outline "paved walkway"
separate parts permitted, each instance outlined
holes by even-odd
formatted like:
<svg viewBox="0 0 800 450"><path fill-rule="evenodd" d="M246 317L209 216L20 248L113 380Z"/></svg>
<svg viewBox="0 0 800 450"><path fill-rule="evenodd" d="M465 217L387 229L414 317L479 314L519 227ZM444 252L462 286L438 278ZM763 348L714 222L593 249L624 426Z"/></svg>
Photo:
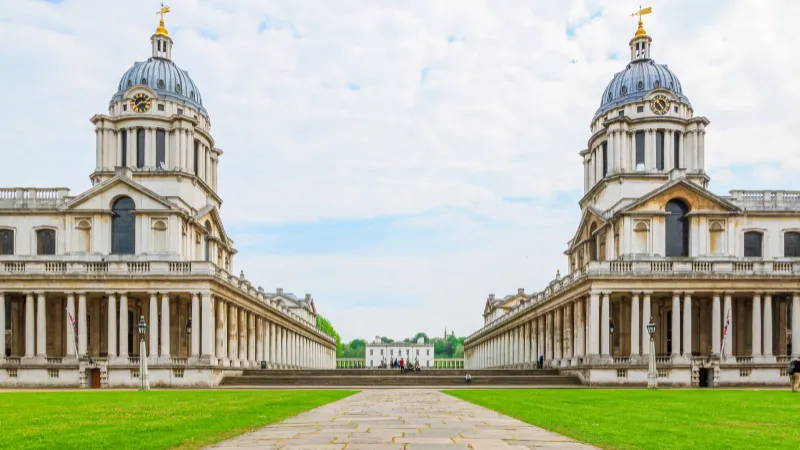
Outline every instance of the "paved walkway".
<svg viewBox="0 0 800 450"><path fill-rule="evenodd" d="M485 450L544 448L573 449L589 449L594 448L563 436L432 390L366 390L347 398L315 409L286 420L220 443L212 447L216 449L255 448L291 450L343 450L368 449L372 450L419 449L462 449Z"/></svg>

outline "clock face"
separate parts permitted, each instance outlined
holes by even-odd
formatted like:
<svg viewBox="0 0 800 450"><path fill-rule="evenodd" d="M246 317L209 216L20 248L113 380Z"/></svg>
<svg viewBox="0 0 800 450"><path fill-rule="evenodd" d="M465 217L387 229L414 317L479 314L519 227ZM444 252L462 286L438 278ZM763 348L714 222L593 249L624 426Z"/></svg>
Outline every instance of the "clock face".
<svg viewBox="0 0 800 450"><path fill-rule="evenodd" d="M657 95L651 100L650 105L651 110L656 114L663 115L667 113L669 109L670 105L670 100L663 95Z"/></svg>
<svg viewBox="0 0 800 450"><path fill-rule="evenodd" d="M149 110L151 104L151 100L147 95L143 93L139 93L132 97L130 101L131 108L135 111L141 113L145 112Z"/></svg>

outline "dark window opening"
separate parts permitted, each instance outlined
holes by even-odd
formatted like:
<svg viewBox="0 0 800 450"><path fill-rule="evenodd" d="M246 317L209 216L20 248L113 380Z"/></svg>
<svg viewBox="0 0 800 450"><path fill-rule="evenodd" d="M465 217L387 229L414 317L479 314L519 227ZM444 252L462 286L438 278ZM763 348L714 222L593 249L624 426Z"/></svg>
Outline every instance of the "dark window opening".
<svg viewBox="0 0 800 450"><path fill-rule="evenodd" d="M112 207L112 254L135 254L135 217L134 215L135 205L132 199L128 197L121 197L115 201Z"/></svg>
<svg viewBox="0 0 800 450"><path fill-rule="evenodd" d="M596 235L595 235L597 228L597 224L592 224L590 228L589 235L589 261L596 261L598 258L597 246Z"/></svg>
<svg viewBox="0 0 800 450"><path fill-rule="evenodd" d="M607 175L608 171L608 155L607 142L603 142L602 147L602 173L604 178Z"/></svg>
<svg viewBox="0 0 800 450"><path fill-rule="evenodd" d="M681 137L680 133L676 131L674 134L673 150L674 154L674 168L681 168L680 161L680 147Z"/></svg>
<svg viewBox="0 0 800 450"><path fill-rule="evenodd" d="M165 131L162 129L157 129L156 132L156 168L161 169L166 169L165 152Z"/></svg>
<svg viewBox="0 0 800 450"><path fill-rule="evenodd" d="M14 230L0 230L0 255L14 255Z"/></svg>
<svg viewBox="0 0 800 450"><path fill-rule="evenodd" d="M121 135L121 158L119 166L127 166L127 130L122 130Z"/></svg>
<svg viewBox="0 0 800 450"><path fill-rule="evenodd" d="M207 220L204 226L205 230L204 235L204 261L210 261L210 245L211 225Z"/></svg>
<svg viewBox="0 0 800 450"><path fill-rule="evenodd" d="M618 113L618 117L624 117L624 110L620 110Z"/></svg>
<svg viewBox="0 0 800 450"><path fill-rule="evenodd" d="M49 229L42 229L36 231L37 243L37 255L55 255L55 230Z"/></svg>
<svg viewBox="0 0 800 450"><path fill-rule="evenodd" d="M165 105L163 104L158 104L158 111L165 111Z"/></svg>
<svg viewBox="0 0 800 450"><path fill-rule="evenodd" d="M674 112L677 113L679 112L678 106L675 106L674 108Z"/></svg>
<svg viewBox="0 0 800 450"><path fill-rule="evenodd" d="M635 142L636 150L635 148L636 165L644 165L645 161L645 134L642 130L635 133Z"/></svg>
<svg viewBox="0 0 800 450"><path fill-rule="evenodd" d="M643 113L644 111L644 106L637 106L637 113Z"/></svg>
<svg viewBox="0 0 800 450"><path fill-rule="evenodd" d="M784 257L800 257L800 233L796 232L787 232L784 236ZM0 249L0 253L2 252Z"/></svg>
<svg viewBox="0 0 800 450"><path fill-rule="evenodd" d="M122 107L123 111L127 111L127 104L123 104Z"/></svg>
<svg viewBox="0 0 800 450"><path fill-rule="evenodd" d="M744 232L744 257L762 257L762 243L763 233L754 231Z"/></svg>
<svg viewBox="0 0 800 450"><path fill-rule="evenodd" d="M659 171L664 169L664 146L665 134L664 130L656 130L656 167Z"/></svg>
<svg viewBox="0 0 800 450"><path fill-rule="evenodd" d="M136 133L137 141L137 149L136 147L137 155L136 154L137 160L136 166L139 168L143 168L145 164L145 131L143 128L139 128Z"/></svg>
<svg viewBox="0 0 800 450"><path fill-rule="evenodd" d="M195 140L194 151L194 167L193 167L195 175L199 175L199 142Z"/></svg>
<svg viewBox="0 0 800 450"><path fill-rule="evenodd" d="M177 110L177 114L180 115L184 114L183 113L183 109L179 108Z"/></svg>
<svg viewBox="0 0 800 450"><path fill-rule="evenodd" d="M689 211L688 207L681 200L670 200L665 207L667 213L666 220L666 241L665 252L667 257L686 257L689 253L689 222L686 216Z"/></svg>

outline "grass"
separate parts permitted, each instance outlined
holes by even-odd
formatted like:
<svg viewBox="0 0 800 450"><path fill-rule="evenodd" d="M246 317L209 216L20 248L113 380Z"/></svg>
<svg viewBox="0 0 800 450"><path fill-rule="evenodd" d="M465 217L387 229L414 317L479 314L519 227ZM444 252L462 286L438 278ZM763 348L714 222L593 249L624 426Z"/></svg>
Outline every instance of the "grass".
<svg viewBox="0 0 800 450"><path fill-rule="evenodd" d="M352 395L353 391L238 391L151 391L146 393L126 391L108 392L34 392L0 393L0 448L14 449L35 448L117 448L160 449L169 448L196 449L284 419L313 408Z"/></svg>
<svg viewBox="0 0 800 450"><path fill-rule="evenodd" d="M593 445L608 449L703 448L747 449L762 448L800 448L800 394L793 394L788 390L661 390L657 391L637 390L560 389L546 390L469 390L447 391L448 394Z"/></svg>

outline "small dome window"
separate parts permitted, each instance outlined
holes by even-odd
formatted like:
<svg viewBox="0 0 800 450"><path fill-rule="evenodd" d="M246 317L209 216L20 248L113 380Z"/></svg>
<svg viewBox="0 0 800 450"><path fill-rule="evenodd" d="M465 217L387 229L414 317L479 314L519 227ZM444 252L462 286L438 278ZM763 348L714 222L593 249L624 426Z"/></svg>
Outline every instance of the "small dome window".
<svg viewBox="0 0 800 450"><path fill-rule="evenodd" d="M176 84L176 85L175 89L176 93L181 94L181 86L180 84Z"/></svg>
<svg viewBox="0 0 800 450"><path fill-rule="evenodd" d="M141 84L145 84L145 85L147 84L147 80L146 78L142 78L140 81Z"/></svg>
<svg viewBox="0 0 800 450"><path fill-rule="evenodd" d="M190 91L190 97L193 101L195 99L195 95L194 91Z"/></svg>
<svg viewBox="0 0 800 450"><path fill-rule="evenodd" d="M612 92L609 92L608 95L608 101L612 100L613 96L612 97Z"/></svg>
<svg viewBox="0 0 800 450"><path fill-rule="evenodd" d="M660 88L661 85L660 80L655 80L654 84L655 88Z"/></svg>
<svg viewBox="0 0 800 450"><path fill-rule="evenodd" d="M621 89L621 95L626 95L627 93L627 86L623 86Z"/></svg>
<svg viewBox="0 0 800 450"><path fill-rule="evenodd" d="M163 79L159 79L157 85L159 89L164 89L165 87L165 81Z"/></svg>
<svg viewBox="0 0 800 450"><path fill-rule="evenodd" d="M642 80L638 81L637 86L638 90L642 90L644 88L644 84Z"/></svg>
<svg viewBox="0 0 800 450"><path fill-rule="evenodd" d="M674 82L671 81L670 84L670 89L673 89L674 91Z"/></svg>
<svg viewBox="0 0 800 450"><path fill-rule="evenodd" d="M133 85L132 80L128 80L127 83L127 88L131 88Z"/></svg>

